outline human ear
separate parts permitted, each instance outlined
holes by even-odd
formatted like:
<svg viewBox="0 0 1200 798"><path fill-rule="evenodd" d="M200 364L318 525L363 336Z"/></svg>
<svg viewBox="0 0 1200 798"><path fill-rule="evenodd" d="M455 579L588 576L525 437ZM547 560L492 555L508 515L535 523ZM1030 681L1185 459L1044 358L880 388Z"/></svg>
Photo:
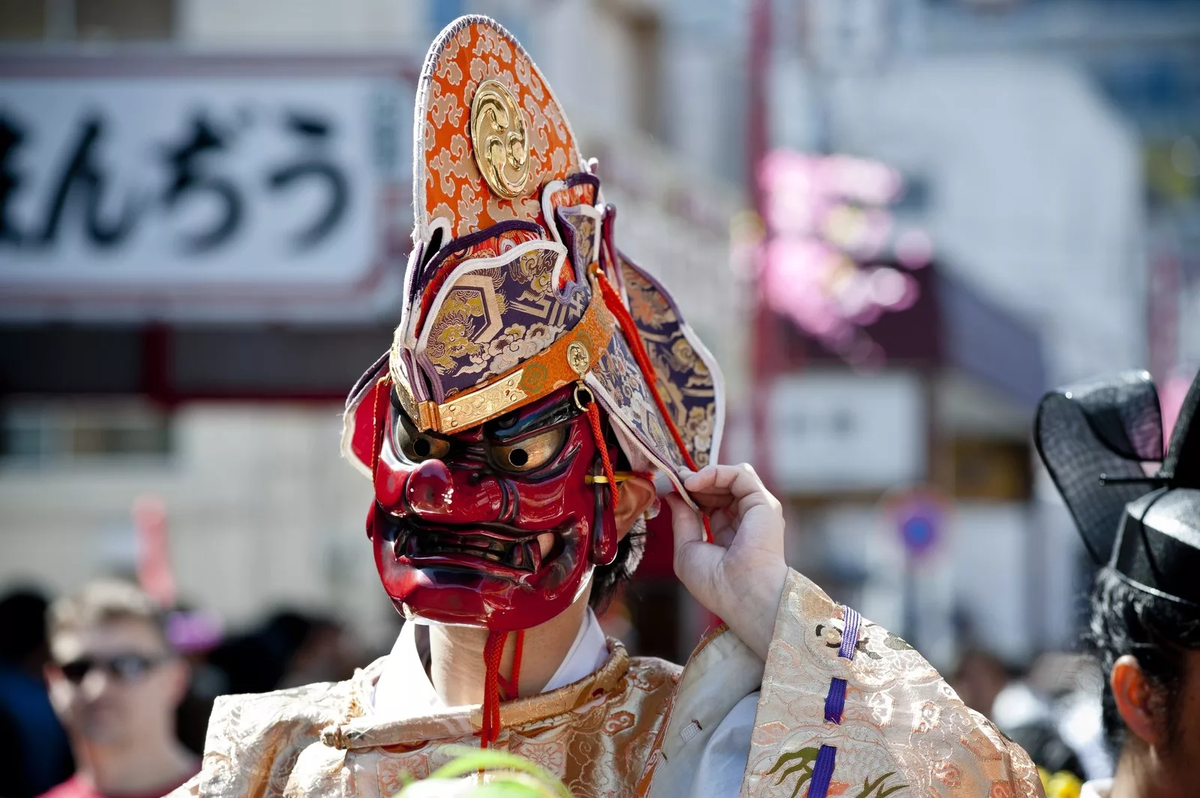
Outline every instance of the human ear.
<svg viewBox="0 0 1200 798"><path fill-rule="evenodd" d="M1161 747L1163 741L1163 729L1156 716L1154 697L1155 689L1146 676L1135 656L1126 654L1120 657L1114 664L1110 678L1110 684L1118 712L1128 729L1141 740L1152 747Z"/></svg>
<svg viewBox="0 0 1200 798"><path fill-rule="evenodd" d="M633 525L650 507L657 495L654 484L650 481L641 477L632 477L624 480L620 485L618 500L614 514L614 518L619 540L624 538L629 532Z"/></svg>

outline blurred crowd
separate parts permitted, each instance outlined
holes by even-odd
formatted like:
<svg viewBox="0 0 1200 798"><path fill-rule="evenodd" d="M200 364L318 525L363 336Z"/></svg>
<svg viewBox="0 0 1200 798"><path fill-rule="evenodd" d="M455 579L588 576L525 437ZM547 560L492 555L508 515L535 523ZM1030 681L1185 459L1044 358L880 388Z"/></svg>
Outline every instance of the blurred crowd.
<svg viewBox="0 0 1200 798"><path fill-rule="evenodd" d="M248 628L225 633L212 616L191 608L164 610L132 582L104 578L81 587L70 595L53 598L34 588L11 589L0 600L0 792L1 798L94 798L98 796L161 796L197 773L210 712L217 696L346 679L372 656L335 617L281 608Z"/></svg>

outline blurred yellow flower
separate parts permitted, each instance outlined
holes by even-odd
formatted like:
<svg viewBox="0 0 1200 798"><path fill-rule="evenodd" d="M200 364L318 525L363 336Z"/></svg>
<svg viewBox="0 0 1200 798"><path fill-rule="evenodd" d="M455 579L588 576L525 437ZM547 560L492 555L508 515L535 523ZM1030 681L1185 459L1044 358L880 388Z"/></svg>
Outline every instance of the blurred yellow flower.
<svg viewBox="0 0 1200 798"><path fill-rule="evenodd" d="M482 750L459 746L448 746L446 750L456 755L455 759L433 773L425 780L414 782L405 787L395 798L571 798L571 793L558 779L529 760L509 753L491 750Z"/></svg>
<svg viewBox="0 0 1200 798"><path fill-rule="evenodd" d="M1083 785L1080 779L1071 773L1064 771L1051 774L1043 768L1039 767L1038 772L1045 790L1046 798L1079 798Z"/></svg>

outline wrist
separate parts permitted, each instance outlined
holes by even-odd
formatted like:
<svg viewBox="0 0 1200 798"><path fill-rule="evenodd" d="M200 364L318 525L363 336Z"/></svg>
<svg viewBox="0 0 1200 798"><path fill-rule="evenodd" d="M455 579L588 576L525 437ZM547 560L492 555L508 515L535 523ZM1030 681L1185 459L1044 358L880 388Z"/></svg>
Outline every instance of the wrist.
<svg viewBox="0 0 1200 798"><path fill-rule="evenodd" d="M748 580L747 589L735 598L735 604L723 617L736 635L761 658L766 662L774 632L774 627L789 569L781 560L766 571L755 574L753 579Z"/></svg>

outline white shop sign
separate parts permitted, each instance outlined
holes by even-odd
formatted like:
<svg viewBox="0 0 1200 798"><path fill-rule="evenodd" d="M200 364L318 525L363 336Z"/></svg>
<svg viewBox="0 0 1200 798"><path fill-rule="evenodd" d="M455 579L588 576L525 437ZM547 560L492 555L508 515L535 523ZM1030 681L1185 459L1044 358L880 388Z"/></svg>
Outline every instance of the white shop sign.
<svg viewBox="0 0 1200 798"><path fill-rule="evenodd" d="M376 74L287 75L237 74L236 60L219 75L158 74L138 66L97 77L80 74L0 75L0 316L10 319L145 318L353 319L395 303L403 271L403 251L409 228L412 84L403 78Z"/></svg>
<svg viewBox="0 0 1200 798"><path fill-rule="evenodd" d="M807 371L798 375L776 379L769 400L768 418L772 476L776 486L788 493L807 493L839 491L883 490L925 479L927 461L927 422L921 381L914 373L886 372L865 375L848 372Z"/></svg>

